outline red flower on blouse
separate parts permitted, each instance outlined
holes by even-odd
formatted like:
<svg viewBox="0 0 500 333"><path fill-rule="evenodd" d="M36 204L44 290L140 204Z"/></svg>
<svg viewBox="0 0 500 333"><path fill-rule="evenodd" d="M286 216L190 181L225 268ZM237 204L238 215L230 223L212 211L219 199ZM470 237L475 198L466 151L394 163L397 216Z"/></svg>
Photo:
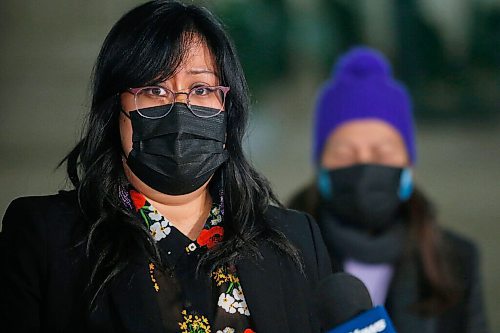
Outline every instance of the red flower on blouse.
<svg viewBox="0 0 500 333"><path fill-rule="evenodd" d="M224 228L219 226L215 226L209 229L203 229L200 234L197 240L198 244L202 246L206 245L209 249L213 247L222 240L224 233Z"/></svg>
<svg viewBox="0 0 500 333"><path fill-rule="evenodd" d="M146 201L145 197L140 193L134 190L130 190L130 195L134 205L137 211L145 205Z"/></svg>
<svg viewBox="0 0 500 333"><path fill-rule="evenodd" d="M242 333L256 333L254 330L250 329L244 329L246 330Z"/></svg>

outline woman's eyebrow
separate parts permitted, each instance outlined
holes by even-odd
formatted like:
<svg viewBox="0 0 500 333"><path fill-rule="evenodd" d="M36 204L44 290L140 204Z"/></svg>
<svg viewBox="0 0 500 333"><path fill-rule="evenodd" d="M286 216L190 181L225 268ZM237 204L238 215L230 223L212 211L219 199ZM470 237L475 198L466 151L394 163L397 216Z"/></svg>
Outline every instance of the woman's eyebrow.
<svg viewBox="0 0 500 333"><path fill-rule="evenodd" d="M351 140L341 140L334 142L331 144L330 145L331 147L336 148L340 147L341 148L349 147L353 146L353 144Z"/></svg>
<svg viewBox="0 0 500 333"><path fill-rule="evenodd" d="M218 75L212 70L205 68L192 68L187 71L188 74L192 75L209 74L216 76Z"/></svg>
<svg viewBox="0 0 500 333"><path fill-rule="evenodd" d="M396 146L399 144L396 141L390 138L383 138L376 143L379 145L392 146Z"/></svg>

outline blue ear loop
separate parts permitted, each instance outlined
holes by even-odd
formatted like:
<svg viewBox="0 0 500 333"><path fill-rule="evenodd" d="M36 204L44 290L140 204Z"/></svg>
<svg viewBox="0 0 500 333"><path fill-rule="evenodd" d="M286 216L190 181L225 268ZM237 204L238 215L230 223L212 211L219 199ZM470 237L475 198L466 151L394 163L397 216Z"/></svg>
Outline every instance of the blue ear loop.
<svg viewBox="0 0 500 333"><path fill-rule="evenodd" d="M409 168L405 168L402 172L400 178L400 184L399 188L398 195L401 201L407 201L411 196L413 192L413 181L412 170Z"/></svg>
<svg viewBox="0 0 500 333"><path fill-rule="evenodd" d="M326 200L330 200L332 197L332 192L331 181L329 175L329 171L328 169L320 168L317 180L317 186L319 191L322 198Z"/></svg>
<svg viewBox="0 0 500 333"><path fill-rule="evenodd" d="M412 172L411 168L405 168L402 172L400 178L400 183L398 191L398 196L401 201L407 201L411 196L413 192L413 179ZM329 176L329 169L320 168L317 180L317 186L322 198L326 200L332 199L332 187L331 180Z"/></svg>

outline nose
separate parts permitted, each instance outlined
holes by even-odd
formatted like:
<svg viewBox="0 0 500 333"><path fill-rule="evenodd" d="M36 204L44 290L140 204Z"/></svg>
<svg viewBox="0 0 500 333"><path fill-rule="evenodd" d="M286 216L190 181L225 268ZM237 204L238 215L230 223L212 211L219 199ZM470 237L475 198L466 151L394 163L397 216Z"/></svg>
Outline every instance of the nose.
<svg viewBox="0 0 500 333"><path fill-rule="evenodd" d="M186 92L176 92L174 98L174 104L175 102L179 102L183 103L188 104L188 93Z"/></svg>
<svg viewBox="0 0 500 333"><path fill-rule="evenodd" d="M357 163L364 164L368 164L376 162L373 160L375 160L373 152L369 149L359 149L357 153Z"/></svg>

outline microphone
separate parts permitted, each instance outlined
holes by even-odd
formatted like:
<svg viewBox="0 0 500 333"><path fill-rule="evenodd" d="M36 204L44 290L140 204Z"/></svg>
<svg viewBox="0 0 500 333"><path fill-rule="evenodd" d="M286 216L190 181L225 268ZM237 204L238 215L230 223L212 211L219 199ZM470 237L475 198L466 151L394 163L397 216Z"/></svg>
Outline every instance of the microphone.
<svg viewBox="0 0 500 333"><path fill-rule="evenodd" d="M383 306L379 306L373 307L372 301L369 293L365 285L357 278L352 275L341 272L329 276L320 282L316 291L315 298L315 307L322 327L326 333L396 333L392 322Z"/></svg>

